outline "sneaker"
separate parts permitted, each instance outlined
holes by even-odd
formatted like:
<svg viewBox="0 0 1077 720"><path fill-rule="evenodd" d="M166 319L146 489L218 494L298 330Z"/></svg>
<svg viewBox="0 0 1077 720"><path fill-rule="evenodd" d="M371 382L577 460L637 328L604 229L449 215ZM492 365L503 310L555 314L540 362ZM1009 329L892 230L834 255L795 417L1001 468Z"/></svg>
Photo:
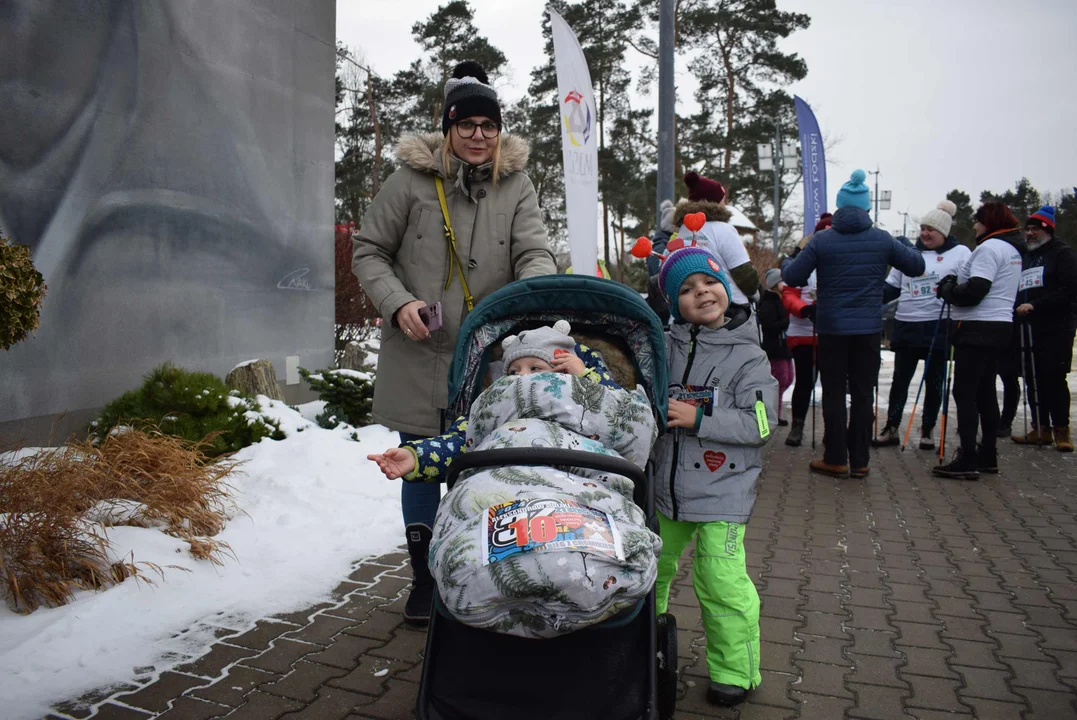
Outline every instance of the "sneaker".
<svg viewBox="0 0 1077 720"><path fill-rule="evenodd" d="M745 699L748 693L747 689L737 686L711 682L708 691L708 701L714 704L724 707L732 707L742 703Z"/></svg>
<svg viewBox="0 0 1077 720"><path fill-rule="evenodd" d="M932 475L936 477L955 479L971 480L975 480L979 479L979 473L978 466L974 454L966 454L959 448L953 459L950 463L936 466L932 471Z"/></svg>
<svg viewBox="0 0 1077 720"><path fill-rule="evenodd" d="M900 445L901 440L899 427L887 423L878 437L872 440L873 447L883 447Z"/></svg>
<svg viewBox="0 0 1077 720"><path fill-rule="evenodd" d="M924 450L933 450L936 446L933 437L933 428L921 427L921 436L919 442L919 449Z"/></svg>
<svg viewBox="0 0 1077 720"><path fill-rule="evenodd" d="M832 465L828 464L823 460L812 460L809 466L810 471L815 473L837 478L848 478L850 475L848 465Z"/></svg>

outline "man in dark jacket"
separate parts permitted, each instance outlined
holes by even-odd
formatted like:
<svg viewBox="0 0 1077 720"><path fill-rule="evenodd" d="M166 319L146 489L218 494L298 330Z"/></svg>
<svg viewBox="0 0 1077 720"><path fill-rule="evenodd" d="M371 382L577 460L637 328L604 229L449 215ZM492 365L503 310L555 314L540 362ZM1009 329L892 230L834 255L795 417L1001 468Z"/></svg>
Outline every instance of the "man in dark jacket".
<svg viewBox="0 0 1077 720"><path fill-rule="evenodd" d="M1054 237L1055 211L1052 206L1044 206L1030 216L1025 225L1025 236L1028 248L1015 314L1019 325L1018 331L1025 346L1030 346L1035 372L1026 365L1024 370L1029 382L1029 402L1033 420L1031 431L1027 436L1016 436L1012 439L1019 444L1051 444L1052 438L1059 452L1072 452L1074 448L1069 431L1070 393L1066 377L1071 367L1074 338L1073 304L1077 295L1077 253L1064 242Z"/></svg>
<svg viewBox="0 0 1077 720"><path fill-rule="evenodd" d="M798 255L782 271L783 281L792 286L803 286L813 270L817 270L818 308L815 321L818 333L818 365L823 387L823 412L826 437L824 459L811 461L810 471L836 477L865 477L868 473L872 420L872 392L878 373L882 324L883 288L891 265L912 278L925 272L924 259L914 248L893 238L889 233L873 227L869 214L871 202L863 170L856 170L837 194L837 208L831 228L816 234ZM844 397L847 384L851 397L851 416L847 411Z"/></svg>

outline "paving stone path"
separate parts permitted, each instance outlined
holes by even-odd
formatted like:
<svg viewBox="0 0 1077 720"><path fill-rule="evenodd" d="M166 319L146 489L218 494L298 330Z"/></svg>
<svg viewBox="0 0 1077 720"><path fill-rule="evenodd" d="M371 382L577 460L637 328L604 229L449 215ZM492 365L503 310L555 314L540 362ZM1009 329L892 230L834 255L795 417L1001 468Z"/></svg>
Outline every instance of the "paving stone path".
<svg viewBox="0 0 1077 720"><path fill-rule="evenodd" d="M784 432L768 448L764 481L747 537L748 565L762 598L762 684L738 710L716 709L705 700L707 682L699 611L691 586L690 562L683 562L670 609L678 618L681 686L677 718L801 719L1058 720L1077 718L1077 456L1001 443L1001 475L973 483L931 479L932 455L914 449L873 451L871 475L864 481L827 479L807 473L811 448L788 449L780 441ZM404 626L401 613L409 570L404 553L363 562L337 587L333 600L301 612L260 620L253 629L229 628L227 618L208 619L219 639L208 653L144 683L58 706L51 718L206 720L222 717L238 720L370 718L393 720L413 717L426 633Z"/></svg>

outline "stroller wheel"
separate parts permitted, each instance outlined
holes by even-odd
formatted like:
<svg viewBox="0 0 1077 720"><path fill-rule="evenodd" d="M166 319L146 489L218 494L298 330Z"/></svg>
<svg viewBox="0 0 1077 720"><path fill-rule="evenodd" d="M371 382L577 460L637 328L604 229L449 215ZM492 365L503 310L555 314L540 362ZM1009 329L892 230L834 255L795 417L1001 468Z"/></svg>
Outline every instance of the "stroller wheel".
<svg viewBox="0 0 1077 720"><path fill-rule="evenodd" d="M661 720L667 720L673 717L676 709L678 656L677 629L676 618L670 614L659 614L657 618L656 626L657 630L657 677L658 715Z"/></svg>

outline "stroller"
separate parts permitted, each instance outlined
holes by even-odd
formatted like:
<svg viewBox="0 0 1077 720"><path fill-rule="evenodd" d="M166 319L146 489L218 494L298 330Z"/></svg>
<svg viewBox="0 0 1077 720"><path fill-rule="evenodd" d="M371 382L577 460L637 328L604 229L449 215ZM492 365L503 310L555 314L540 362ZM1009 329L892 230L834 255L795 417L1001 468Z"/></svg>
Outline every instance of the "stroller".
<svg viewBox="0 0 1077 720"><path fill-rule="evenodd" d="M530 639L468 627L451 616L436 593L429 626L417 707L419 720L489 720L512 717L518 720L595 720L664 720L674 715L677 686L677 637L675 617L657 614L654 588L635 606L599 624L550 639ZM609 370L624 388L644 385L661 432L665 426L668 381L662 325L641 296L627 286L604 279L577 275L550 275L514 282L485 298L468 316L461 328L449 376L448 421L465 414L481 391L491 355L505 336L562 319L570 321L575 339L603 353ZM454 460L447 479L450 492L460 471L493 466L574 466L623 475L634 482L634 501L645 512L648 528L657 533L659 528L654 503L654 469L649 462L645 473L628 460L574 450L542 448L514 448L471 452Z"/></svg>

